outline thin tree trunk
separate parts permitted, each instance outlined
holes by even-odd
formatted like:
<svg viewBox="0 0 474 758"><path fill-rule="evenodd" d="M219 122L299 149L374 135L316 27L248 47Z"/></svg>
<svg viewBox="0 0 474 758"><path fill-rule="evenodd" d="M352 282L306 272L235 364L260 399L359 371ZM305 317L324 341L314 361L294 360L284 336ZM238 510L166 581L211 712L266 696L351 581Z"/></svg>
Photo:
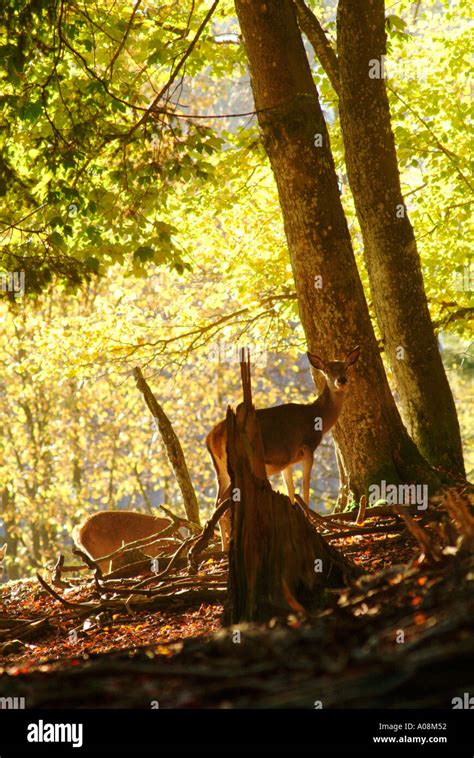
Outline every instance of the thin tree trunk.
<svg viewBox="0 0 474 758"><path fill-rule="evenodd" d="M10 493L14 491L12 486L11 492L6 484L1 491L1 516L5 533L4 537L0 539L0 543L4 541L7 545L8 577L11 581L19 577L19 571L17 563L17 553L19 540L15 533L16 519L14 496Z"/></svg>
<svg viewBox="0 0 474 758"><path fill-rule="evenodd" d="M351 488L357 500L372 483L410 481L432 484L440 483L407 434L390 391L377 345L353 252L349 233L340 198L328 133L296 20L295 11L290 0L269 0L264 3L236 0L236 7L249 63L255 102L264 143L277 184L296 287L301 318L309 348L327 359L343 356L354 345L361 344L361 360L353 367L355 375L339 422L335 428L335 437L351 477Z"/></svg>
<svg viewBox="0 0 474 758"><path fill-rule="evenodd" d="M340 0L338 7L337 57L317 18L302 0L295 0L300 27L310 41L340 100L340 116L349 181L363 238L365 258L376 315L387 356L393 370L401 401L403 417L420 451L431 464L444 467L457 474L464 475L461 437L454 401L442 362L428 307L414 233L406 211L401 190L397 159L382 63L386 42L384 0ZM375 76L377 60L381 76Z"/></svg>
<svg viewBox="0 0 474 758"><path fill-rule="evenodd" d="M35 523L31 523L30 526L32 538L32 549L34 560L38 565L41 561L41 552L40 531L38 525Z"/></svg>
<svg viewBox="0 0 474 758"><path fill-rule="evenodd" d="M140 368L136 367L134 373L138 388L142 393L149 409L156 420L171 464L175 473L183 498L183 502L188 520L200 526L199 508L196 496L189 474L185 458L178 438L174 431L172 426L162 407L158 403L142 374Z"/></svg>
<svg viewBox="0 0 474 758"><path fill-rule="evenodd" d="M339 82L339 73L337 56L318 19L312 11L303 0L294 0L297 16L298 24L301 30L306 36L313 47L314 51L327 75L336 94L339 94L340 83Z"/></svg>

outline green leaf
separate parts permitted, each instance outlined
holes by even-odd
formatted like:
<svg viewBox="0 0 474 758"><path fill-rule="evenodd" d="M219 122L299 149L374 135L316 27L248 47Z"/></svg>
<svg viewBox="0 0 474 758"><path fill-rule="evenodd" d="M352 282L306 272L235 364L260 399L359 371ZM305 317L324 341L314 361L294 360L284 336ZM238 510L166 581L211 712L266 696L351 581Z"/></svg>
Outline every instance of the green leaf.
<svg viewBox="0 0 474 758"><path fill-rule="evenodd" d="M400 31L404 31L406 27L406 23L403 19L398 16L394 15L388 15L386 18L386 22L389 29L394 28Z"/></svg>
<svg viewBox="0 0 474 758"><path fill-rule="evenodd" d="M65 242L62 236L58 231L53 231L47 238L47 240L52 247L61 250L65 250L66 246Z"/></svg>
<svg viewBox="0 0 474 758"><path fill-rule="evenodd" d="M155 250L149 246L140 246L135 250L134 254L134 259L143 263L147 261L153 260L155 254Z"/></svg>
<svg viewBox="0 0 474 758"><path fill-rule="evenodd" d="M95 273L98 273L100 268L100 262L96 257L92 256L87 256L84 261L84 265L88 271Z"/></svg>
<svg viewBox="0 0 474 758"><path fill-rule="evenodd" d="M55 216L50 220L49 224L52 228L56 227L60 225L63 225L63 218L60 216Z"/></svg>
<svg viewBox="0 0 474 758"><path fill-rule="evenodd" d="M113 111L126 112L127 108L124 104L116 100L112 100L111 103L111 108Z"/></svg>
<svg viewBox="0 0 474 758"><path fill-rule="evenodd" d="M156 49L146 60L147 65L152 65L163 62L163 56L164 50L160 49Z"/></svg>
<svg viewBox="0 0 474 758"><path fill-rule="evenodd" d="M20 112L20 119L27 121L36 121L43 112L43 104L39 101L31 101L22 108Z"/></svg>
<svg viewBox="0 0 474 758"><path fill-rule="evenodd" d="M6 61L16 56L18 52L18 48L14 45L10 44L0 45L0 65L5 66Z"/></svg>

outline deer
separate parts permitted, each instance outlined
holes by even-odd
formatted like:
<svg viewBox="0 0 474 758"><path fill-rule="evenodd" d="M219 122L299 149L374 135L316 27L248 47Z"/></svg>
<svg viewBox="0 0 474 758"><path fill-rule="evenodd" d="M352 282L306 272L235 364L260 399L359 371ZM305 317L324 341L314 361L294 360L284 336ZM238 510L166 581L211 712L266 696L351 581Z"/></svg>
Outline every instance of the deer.
<svg viewBox="0 0 474 758"><path fill-rule="evenodd" d="M171 537L181 529L171 519L157 517L132 511L120 510L113 511L101 511L90 516L81 524L75 527L73 531L73 539L76 546L99 565L103 573L109 573L147 556L152 558L161 553L169 554L176 550L176 544ZM158 535L157 540L127 554L120 554L111 559L99 560L109 555L128 543L154 536Z"/></svg>
<svg viewBox="0 0 474 758"><path fill-rule="evenodd" d="M256 415L261 431L264 453L264 460L267 476L282 473L284 483L289 500L294 504L295 496L293 477L293 466L301 461L303 474L303 501L309 506L310 481L315 451L321 443L323 437L336 423L341 412L348 388L347 370L358 360L361 347L357 346L347 353L344 360L325 361L317 354L308 352L307 357L312 367L322 373L325 383L322 393L312 402L307 404L289 403L256 410ZM214 466L217 482L217 495L215 508L230 494L230 477L227 466L226 437L226 423L225 419L214 426L207 436L205 442ZM230 514L228 509L221 518L219 524L223 551L228 552L230 540Z"/></svg>

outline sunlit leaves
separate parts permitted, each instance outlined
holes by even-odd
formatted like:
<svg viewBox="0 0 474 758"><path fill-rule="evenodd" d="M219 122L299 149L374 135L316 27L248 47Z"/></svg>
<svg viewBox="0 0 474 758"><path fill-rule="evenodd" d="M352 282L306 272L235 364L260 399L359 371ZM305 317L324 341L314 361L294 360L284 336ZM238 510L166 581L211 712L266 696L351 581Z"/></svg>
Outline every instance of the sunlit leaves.
<svg viewBox="0 0 474 758"><path fill-rule="evenodd" d="M7 81L0 102L0 150L12 173L11 181L5 183L2 194L7 195L4 215L14 226L8 238L8 252L23 257L27 228L17 221L46 202L48 207L37 215L37 233L29 242L28 257L44 257L45 246L64 251L67 236L67 251L81 262L90 257L99 260L101 272L113 261L127 259L127 253L147 247L154 222L166 223L166 198L176 182L207 182L215 170L206 158L220 149L219 137L202 125L154 115L131 136L135 124L168 78L180 56L185 53L208 5L195 2L193 13L177 4L160 7L143 6L133 15L129 2L103 2L84 9L81 4L69 3L59 6L46 2L7 3L4 9L4 32L0 34L0 52ZM222 57L221 75L234 65L227 53L212 42L212 25L188 62L188 76L208 69L211 53ZM59 235L58 220L72 202L81 207L81 216L69 228L61 241L48 230L48 218L56 218L54 227ZM186 268L176 247L169 243L152 257L183 272ZM115 251L101 259L100 242L89 235L90 226L100 227L110 242L113 236ZM218 18L222 19L229 10L223 2ZM96 246L92 256L83 250L89 245ZM139 264L152 261L139 254Z"/></svg>

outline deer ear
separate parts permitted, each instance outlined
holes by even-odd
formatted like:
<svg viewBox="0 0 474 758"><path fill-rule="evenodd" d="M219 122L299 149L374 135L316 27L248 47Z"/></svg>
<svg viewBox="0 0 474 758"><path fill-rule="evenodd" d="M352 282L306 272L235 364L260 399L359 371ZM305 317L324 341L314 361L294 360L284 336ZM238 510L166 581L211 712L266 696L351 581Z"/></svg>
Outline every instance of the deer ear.
<svg viewBox="0 0 474 758"><path fill-rule="evenodd" d="M326 371L326 365L324 361L318 355L313 353L307 352L307 356L309 361L312 366L318 370L322 371Z"/></svg>
<svg viewBox="0 0 474 758"><path fill-rule="evenodd" d="M346 366L350 366L354 364L358 359L360 354L360 346L357 346L346 355L346 359L345 360Z"/></svg>

